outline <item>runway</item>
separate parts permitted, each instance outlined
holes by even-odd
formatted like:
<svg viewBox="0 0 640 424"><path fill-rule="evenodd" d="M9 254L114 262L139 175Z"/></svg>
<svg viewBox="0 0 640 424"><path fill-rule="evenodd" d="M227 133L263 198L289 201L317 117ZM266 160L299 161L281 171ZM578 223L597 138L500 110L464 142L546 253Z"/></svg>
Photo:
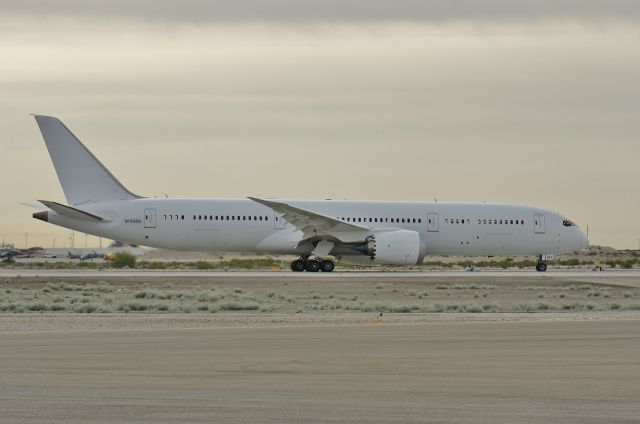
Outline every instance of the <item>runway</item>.
<svg viewBox="0 0 640 424"><path fill-rule="evenodd" d="M427 423L636 423L640 414L640 359L640 320L584 322L470 323L263 328L225 328L197 330L83 331L0 333L0 415L3 423L97 423L126 422L147 423L176 422L293 423L306 422Z"/></svg>
<svg viewBox="0 0 640 424"><path fill-rule="evenodd" d="M63 278L83 277L90 278L112 278L121 277L128 278L139 277L143 278L160 277L189 277L226 278L230 276L244 278L261 278L270 277L300 279L313 279L317 278L330 279L377 278L391 279L396 278L467 278L472 279L480 277L511 278L578 278L583 279L622 278L640 278L640 270L626 270L597 272L584 270L570 270L541 272L531 271L482 271L478 272L448 271L358 271L323 273L316 273L281 271L199 271L189 270L185 271L163 270L86 270L82 269L72 270L38 269L0 269L0 278L11 278L24 277L29 278L40 277Z"/></svg>

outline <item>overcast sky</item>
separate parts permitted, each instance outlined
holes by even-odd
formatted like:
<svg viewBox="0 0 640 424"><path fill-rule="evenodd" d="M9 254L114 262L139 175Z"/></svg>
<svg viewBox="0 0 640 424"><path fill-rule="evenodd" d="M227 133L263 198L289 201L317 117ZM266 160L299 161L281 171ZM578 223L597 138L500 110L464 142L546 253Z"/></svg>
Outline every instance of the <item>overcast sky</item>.
<svg viewBox="0 0 640 424"><path fill-rule="evenodd" d="M3 181L0 238L24 247L24 232L29 232L29 244L62 246L69 232L30 218L33 211L20 203L41 199L65 201L31 112L58 116L129 189L141 195L314 198L468 201L494 201L531 204L559 211L589 229L592 243L637 249L640 236L640 3L636 1L451 1L305 0L165 1L4 1L0 3L0 165Z"/></svg>

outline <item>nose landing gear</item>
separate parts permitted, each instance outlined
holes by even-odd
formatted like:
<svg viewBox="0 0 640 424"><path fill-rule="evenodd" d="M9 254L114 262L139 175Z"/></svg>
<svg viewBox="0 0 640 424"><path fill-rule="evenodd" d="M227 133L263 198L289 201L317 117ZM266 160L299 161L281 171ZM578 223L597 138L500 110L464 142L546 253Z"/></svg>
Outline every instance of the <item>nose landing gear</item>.
<svg viewBox="0 0 640 424"><path fill-rule="evenodd" d="M331 272L335 269L335 265L333 261L324 259L325 260L315 259L304 259L300 259L294 260L291 264L292 271L297 272L301 272L305 271L310 272Z"/></svg>
<svg viewBox="0 0 640 424"><path fill-rule="evenodd" d="M536 264L536 271L541 272L545 272L547 269L547 264L543 262L540 262Z"/></svg>
<svg viewBox="0 0 640 424"><path fill-rule="evenodd" d="M546 261L549 260L553 260L553 255L551 254L543 254L538 256L538 261L536 265L536 271L540 272L544 272L547 270L547 266Z"/></svg>

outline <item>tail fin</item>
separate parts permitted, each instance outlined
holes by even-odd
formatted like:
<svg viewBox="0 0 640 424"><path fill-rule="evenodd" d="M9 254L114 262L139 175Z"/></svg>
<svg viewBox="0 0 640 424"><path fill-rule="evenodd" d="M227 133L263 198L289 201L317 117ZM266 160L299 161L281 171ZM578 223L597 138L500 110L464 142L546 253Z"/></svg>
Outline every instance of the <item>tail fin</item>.
<svg viewBox="0 0 640 424"><path fill-rule="evenodd" d="M75 136L61 121L54 117L39 115L34 115L43 137L63 190L68 203L74 205L107 201L140 198L126 189L111 173Z"/></svg>

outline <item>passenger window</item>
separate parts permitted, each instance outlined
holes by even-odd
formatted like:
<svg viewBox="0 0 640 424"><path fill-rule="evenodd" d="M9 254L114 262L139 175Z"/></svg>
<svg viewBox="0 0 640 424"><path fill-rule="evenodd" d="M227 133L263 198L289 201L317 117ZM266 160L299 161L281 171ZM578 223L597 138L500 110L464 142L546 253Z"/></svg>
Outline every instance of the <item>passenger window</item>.
<svg viewBox="0 0 640 424"><path fill-rule="evenodd" d="M246 216L243 216L243 221L246 221Z"/></svg>
<svg viewBox="0 0 640 424"><path fill-rule="evenodd" d="M449 218L445 219L445 224L448 224L449 223L449 219L447 219Z"/></svg>
<svg viewBox="0 0 640 424"><path fill-rule="evenodd" d="M510 220L510 225L513 225L514 221L512 220Z"/></svg>
<svg viewBox="0 0 640 424"><path fill-rule="evenodd" d="M403 223L405 223L405 219L403 217L401 221Z"/></svg>
<svg viewBox="0 0 640 424"><path fill-rule="evenodd" d="M368 218L369 222L372 222L372 218Z"/></svg>
<svg viewBox="0 0 640 424"><path fill-rule="evenodd" d="M185 219L184 215L181 215L181 219L184 220Z"/></svg>
<svg viewBox="0 0 640 424"><path fill-rule="evenodd" d="M198 219L201 220L202 218L202 216L200 215L198 215Z"/></svg>
<svg viewBox="0 0 640 424"><path fill-rule="evenodd" d="M421 223L421 218L419 218L418 221L418 223Z"/></svg>
<svg viewBox="0 0 640 424"><path fill-rule="evenodd" d="M265 216L264 219L266 221L268 221L268 216Z"/></svg>

